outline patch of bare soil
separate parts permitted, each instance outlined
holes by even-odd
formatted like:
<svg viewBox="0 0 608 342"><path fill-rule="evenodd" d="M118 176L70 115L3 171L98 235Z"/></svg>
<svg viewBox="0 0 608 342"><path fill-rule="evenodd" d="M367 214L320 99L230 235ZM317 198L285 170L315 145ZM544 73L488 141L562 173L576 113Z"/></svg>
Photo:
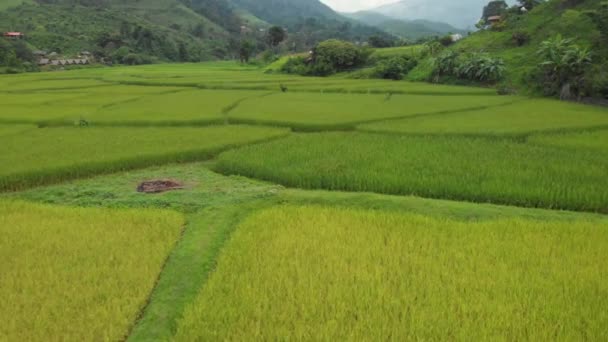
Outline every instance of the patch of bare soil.
<svg viewBox="0 0 608 342"><path fill-rule="evenodd" d="M160 193L168 191L178 190L184 188L183 184L174 180L165 179L161 180L152 180L143 182L137 187L137 191L141 193Z"/></svg>

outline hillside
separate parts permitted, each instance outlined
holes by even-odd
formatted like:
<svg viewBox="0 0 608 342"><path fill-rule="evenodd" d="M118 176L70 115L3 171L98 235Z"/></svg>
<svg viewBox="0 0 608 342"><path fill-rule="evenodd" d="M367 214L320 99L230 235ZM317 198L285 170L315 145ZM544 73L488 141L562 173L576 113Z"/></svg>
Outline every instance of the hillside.
<svg viewBox="0 0 608 342"><path fill-rule="evenodd" d="M355 41L365 41L371 36L384 36L387 40L394 39L379 29L357 23L338 14L317 0L159 0L151 1L129 0L11 0L0 5L0 30L25 32L29 49L58 53L65 56L76 56L82 51L90 51L99 59L116 63L123 63L128 54L128 65L158 61L177 61L181 62L231 58L238 57L241 41L251 41L255 52L260 52L267 48L265 30L272 25L279 25L288 29L288 40L285 45L292 50L301 51L307 50L320 41L333 38ZM36 62L30 54L18 54L18 60ZM1 58L0 65L7 65L6 56ZM18 47L5 48L11 50L26 50ZM9 43L2 41L3 47Z"/></svg>
<svg viewBox="0 0 608 342"><path fill-rule="evenodd" d="M12 30L26 33L28 44L37 49L56 52L69 56L84 50L90 51L101 57L110 59L119 54L123 57L130 52L139 54L146 58L173 61L196 61L223 57L228 53L230 33L223 27L176 0L162 0L151 2L110 0L99 2L84 2L75 3L69 0L47 0L36 3L26 3L0 12L0 30L5 31Z"/></svg>
<svg viewBox="0 0 608 342"><path fill-rule="evenodd" d="M591 52L592 63L588 66L584 77L585 91L588 95L596 97L608 96L608 2L604 0L585 0L581 1L561 0L551 0L535 8L527 14L511 13L505 14L502 24L493 29L479 31L455 44L448 49L464 56L475 53L486 53L490 56L501 59L505 62L505 76L502 82L505 86L516 88L521 92L542 93L543 89L536 81L535 76L539 64L543 61L537 52L542 42L560 35L566 39L572 39L578 46ZM429 67L433 60L432 56L430 60L422 61L412 74L416 80L429 79L432 71Z"/></svg>
<svg viewBox="0 0 608 342"><path fill-rule="evenodd" d="M450 33L463 33L463 31L445 23L421 19L413 20L403 20L397 19L372 11L361 11L359 12L343 14L346 16L371 26L374 26L382 30L402 38L412 40L444 35Z"/></svg>

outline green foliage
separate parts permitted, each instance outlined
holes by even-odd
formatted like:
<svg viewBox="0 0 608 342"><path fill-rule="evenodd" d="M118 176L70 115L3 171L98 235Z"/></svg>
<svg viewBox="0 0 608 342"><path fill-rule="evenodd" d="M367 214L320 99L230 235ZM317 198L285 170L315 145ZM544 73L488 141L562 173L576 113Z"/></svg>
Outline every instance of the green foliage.
<svg viewBox="0 0 608 342"><path fill-rule="evenodd" d="M483 20L487 22L488 18L494 16L501 16L506 13L506 12L508 8L508 4L503 0L494 0L489 2L487 6L484 7L482 16L482 20Z"/></svg>
<svg viewBox="0 0 608 342"><path fill-rule="evenodd" d="M441 54L434 60L435 68L434 74L438 77L447 76L455 74L458 67L458 62L459 54L452 50L447 50Z"/></svg>
<svg viewBox="0 0 608 342"><path fill-rule="evenodd" d="M519 47L523 46L529 43L530 39L531 39L530 35L526 32L521 31L517 31L512 33L512 39L515 45Z"/></svg>
<svg viewBox="0 0 608 342"><path fill-rule="evenodd" d="M378 48L386 48L391 47L393 46L393 42L385 38L385 37L374 35L375 36L371 36L368 40L368 42L371 47Z"/></svg>
<svg viewBox="0 0 608 342"><path fill-rule="evenodd" d="M251 56L255 50L255 44L251 41L247 40L243 40L241 44L239 51L239 56L241 63L248 63L251 57Z"/></svg>
<svg viewBox="0 0 608 342"><path fill-rule="evenodd" d="M505 72L504 62L500 59L494 58L486 54L480 53L474 53L469 55L463 56L452 50L448 50L439 55L435 60L435 67L434 74L435 80L439 80L443 77L454 77L458 79L476 83L491 84L501 80Z"/></svg>
<svg viewBox="0 0 608 342"><path fill-rule="evenodd" d="M318 44L313 51L313 63L317 64L330 66L337 71L343 71L351 69L361 65L365 63L370 53L360 48L349 42L337 40L328 40Z"/></svg>
<svg viewBox="0 0 608 342"><path fill-rule="evenodd" d="M368 58L372 52L361 48L349 42L332 39L320 43L314 48L311 56L307 58L305 57L295 57L290 59L282 68L282 72L311 76L328 76L337 72L348 71L360 66L364 65Z"/></svg>
<svg viewBox="0 0 608 342"><path fill-rule="evenodd" d="M412 70L417 64L417 60L406 56L398 56L389 58L382 61L376 66L374 71L377 76L384 79L400 80Z"/></svg>
<svg viewBox="0 0 608 342"><path fill-rule="evenodd" d="M268 44L272 47L276 47L277 46L287 38L287 34L285 30L281 27L277 26L273 26L268 30L267 37Z"/></svg>
<svg viewBox="0 0 608 342"><path fill-rule="evenodd" d="M583 95L585 81L585 75L587 68L591 65L592 61L591 53L588 49L582 48L575 44L573 39L563 38L560 34L552 39L547 40L541 43L537 53L542 58L542 62L538 65L538 70L542 83L541 83L546 95L554 96L558 95L562 98L567 99L573 96L578 97Z"/></svg>
<svg viewBox="0 0 608 342"><path fill-rule="evenodd" d="M456 71L456 72L461 79L469 80L484 83L495 83L499 81L503 78L505 69L503 60L493 58L485 54L472 54L461 61Z"/></svg>
<svg viewBox="0 0 608 342"><path fill-rule="evenodd" d="M8 67L7 73L17 73L25 71L38 71L37 63L31 50L22 40L8 40L0 37L0 66Z"/></svg>

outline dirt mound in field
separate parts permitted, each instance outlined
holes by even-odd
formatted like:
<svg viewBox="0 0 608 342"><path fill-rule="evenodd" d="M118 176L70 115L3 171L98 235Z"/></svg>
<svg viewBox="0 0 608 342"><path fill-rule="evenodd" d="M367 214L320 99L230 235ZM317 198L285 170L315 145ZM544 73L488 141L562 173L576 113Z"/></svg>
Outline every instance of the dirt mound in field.
<svg viewBox="0 0 608 342"><path fill-rule="evenodd" d="M183 189L183 184L177 181L173 180L169 180L165 179L166 180L152 180L143 182L137 187L137 191L141 193L159 193L174 190Z"/></svg>

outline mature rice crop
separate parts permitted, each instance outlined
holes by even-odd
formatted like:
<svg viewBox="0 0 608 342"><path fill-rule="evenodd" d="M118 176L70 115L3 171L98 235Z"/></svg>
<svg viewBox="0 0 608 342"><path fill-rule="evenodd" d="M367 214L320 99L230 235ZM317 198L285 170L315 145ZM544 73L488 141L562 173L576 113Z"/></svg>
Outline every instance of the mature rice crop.
<svg viewBox="0 0 608 342"><path fill-rule="evenodd" d="M447 115L419 117L375 123L360 126L360 129L368 131L410 133L438 133L461 134L525 134L530 132L564 130L576 128L585 128L601 126L608 126L608 110L598 107L589 106L543 99L532 99L521 101L505 106L494 107L466 112L455 113Z"/></svg>
<svg viewBox="0 0 608 342"><path fill-rule="evenodd" d="M357 123L382 120L388 118L396 118L445 112L450 112L474 108L504 105L513 101L518 98L481 96L446 96L442 97L421 95L359 94L335 94L291 93L279 93L269 96L252 98L242 103L230 114L230 119L238 122L275 124L288 126L299 129L344 129L353 128Z"/></svg>
<svg viewBox="0 0 608 342"><path fill-rule="evenodd" d="M456 137L420 137L355 133L326 133L321 134L296 135L283 140L247 147L221 154L216 168L220 172L243 175L276 182L293 187L334 190L365 191L403 195L414 195L437 198L559 209L608 212L608 159L592 150L572 150L518 143L510 140Z"/></svg>
<svg viewBox="0 0 608 342"><path fill-rule="evenodd" d="M588 131L575 133L553 134L552 135L544 134L535 135L529 138L528 142L535 144L560 147L576 150L589 150L599 152L608 152L608 130L600 130L596 131Z"/></svg>
<svg viewBox="0 0 608 342"><path fill-rule="evenodd" d="M2 274L0 281L0 341L115 341L124 339L146 302L170 250L179 238L184 222L182 216L172 212L144 210L135 211L54 207L20 202L0 202L0 267Z"/></svg>
<svg viewBox="0 0 608 342"><path fill-rule="evenodd" d="M227 148L286 135L287 130L270 128L237 126L218 126L199 128L52 128L31 130L23 134L0 138L0 190L15 190L27 187L97 174L129 169L162 163L201 160L206 159Z"/></svg>
<svg viewBox="0 0 608 342"><path fill-rule="evenodd" d="M454 221L407 214L322 207L287 207L268 209L253 215L242 223L222 252L215 272L186 312L176 335L176 341L261 340L370 341L391 339L397 341L420 340L604 340L608 338L608 298L604 295L608 290L608 265L605 261L605 251L608 246L608 222L548 222L520 219L508 219L473 222Z"/></svg>

